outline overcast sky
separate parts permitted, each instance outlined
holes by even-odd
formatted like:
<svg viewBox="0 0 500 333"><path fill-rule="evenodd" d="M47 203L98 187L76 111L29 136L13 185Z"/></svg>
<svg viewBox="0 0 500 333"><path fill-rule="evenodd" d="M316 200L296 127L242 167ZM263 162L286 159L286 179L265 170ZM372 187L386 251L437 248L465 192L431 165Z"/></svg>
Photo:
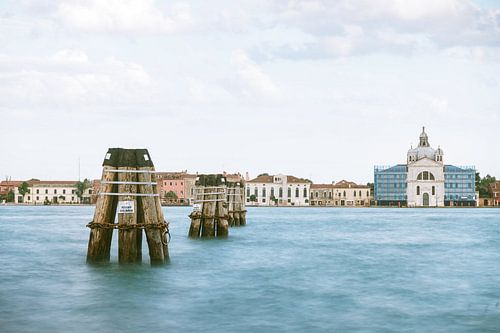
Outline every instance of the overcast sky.
<svg viewBox="0 0 500 333"><path fill-rule="evenodd" d="M500 175L500 5L497 1L442 0L250 1L184 1L120 0L53 1L1 0L0 7L0 177L70 180L78 178L78 161L80 157L82 178L100 178L102 160L108 147L148 148L158 171L172 171L186 169L191 172L248 171L252 177L261 172L291 174L321 183L346 179L364 183L373 180L373 166L404 163L411 144L416 145L422 126L426 126L431 145L444 149L446 164L475 165L482 174Z"/></svg>

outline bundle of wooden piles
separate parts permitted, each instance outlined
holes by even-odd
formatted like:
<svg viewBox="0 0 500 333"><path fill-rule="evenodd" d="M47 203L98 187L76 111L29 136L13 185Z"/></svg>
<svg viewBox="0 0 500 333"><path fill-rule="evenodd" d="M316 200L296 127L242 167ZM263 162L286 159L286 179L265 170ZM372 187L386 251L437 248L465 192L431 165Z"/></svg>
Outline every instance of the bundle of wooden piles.
<svg viewBox="0 0 500 333"><path fill-rule="evenodd" d="M238 226L244 226L246 223L245 197L244 187L245 187L243 180L236 182L228 182L227 185L228 209L229 221L229 227Z"/></svg>
<svg viewBox="0 0 500 333"><path fill-rule="evenodd" d="M199 175L196 180L193 207L193 211L189 216L191 219L191 225L189 231L189 237L194 238L212 238L216 237L220 238L224 238L228 236L228 219L227 202L226 179L224 176L220 175Z"/></svg>
<svg viewBox="0 0 500 333"><path fill-rule="evenodd" d="M169 258L167 242L168 226L162 212L158 193L154 166L147 149L132 149L110 148L105 156L101 181L101 186L97 202L93 221L86 226L91 228L87 256L87 262L92 263L109 262L112 237L114 229L118 229L118 242L119 254L118 258L120 263L137 263L142 261L142 230L145 230L148 245L151 264L162 264L167 262ZM116 214L118 213L118 223L114 223Z"/></svg>

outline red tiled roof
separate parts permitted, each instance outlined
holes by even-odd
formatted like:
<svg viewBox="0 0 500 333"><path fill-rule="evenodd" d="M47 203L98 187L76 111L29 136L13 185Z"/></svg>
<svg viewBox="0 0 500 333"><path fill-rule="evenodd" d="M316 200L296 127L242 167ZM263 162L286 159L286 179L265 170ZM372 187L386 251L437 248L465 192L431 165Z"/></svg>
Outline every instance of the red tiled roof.
<svg viewBox="0 0 500 333"><path fill-rule="evenodd" d="M352 182L344 180L341 181L340 181L335 184L313 184L311 185L311 189L326 189L345 188L366 189L370 187L366 185L359 185L353 182Z"/></svg>
<svg viewBox="0 0 500 333"><path fill-rule="evenodd" d="M30 185L34 186L53 185L74 185L79 182L77 181L54 181L50 180L52 181L34 181L30 182L29 181Z"/></svg>
<svg viewBox="0 0 500 333"><path fill-rule="evenodd" d="M1 187L16 187L20 186L23 182L24 181L1 181L0 184Z"/></svg>
<svg viewBox="0 0 500 333"><path fill-rule="evenodd" d="M248 183L273 183L273 176L267 175L262 175L248 181Z"/></svg>
<svg viewBox="0 0 500 333"><path fill-rule="evenodd" d="M272 175L262 175L247 182L250 183L273 183L274 176ZM287 175L287 183L309 183L309 181L295 177L296 176Z"/></svg>
<svg viewBox="0 0 500 333"><path fill-rule="evenodd" d="M313 189L331 189L335 188L335 185L333 184L311 184L310 188Z"/></svg>

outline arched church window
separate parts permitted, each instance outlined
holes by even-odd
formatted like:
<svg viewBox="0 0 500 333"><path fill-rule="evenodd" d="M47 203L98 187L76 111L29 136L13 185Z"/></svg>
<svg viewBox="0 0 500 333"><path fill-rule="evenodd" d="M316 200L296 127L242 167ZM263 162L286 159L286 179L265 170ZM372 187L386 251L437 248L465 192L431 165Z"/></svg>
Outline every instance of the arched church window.
<svg viewBox="0 0 500 333"><path fill-rule="evenodd" d="M417 195L420 195L420 186L417 186L416 191Z"/></svg>
<svg viewBox="0 0 500 333"><path fill-rule="evenodd" d="M417 177L417 180L435 180L435 179L434 175L430 172L426 171L422 171L424 172L419 173Z"/></svg>

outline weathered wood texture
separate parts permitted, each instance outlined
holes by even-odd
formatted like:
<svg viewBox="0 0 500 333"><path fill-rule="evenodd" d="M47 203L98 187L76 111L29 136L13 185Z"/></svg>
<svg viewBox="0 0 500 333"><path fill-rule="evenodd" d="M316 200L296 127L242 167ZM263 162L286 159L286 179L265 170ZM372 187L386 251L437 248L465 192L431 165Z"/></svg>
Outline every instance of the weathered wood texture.
<svg viewBox="0 0 500 333"><path fill-rule="evenodd" d="M193 211L189 216L191 219L191 225L189 231L189 237L194 238L202 237L203 238L227 237L229 225L228 206L228 195L226 189L226 180L224 176L220 175L200 175L196 183L194 203L201 206L201 209Z"/></svg>
<svg viewBox="0 0 500 333"><path fill-rule="evenodd" d="M137 242L137 234L142 232L142 230L134 229L119 229L118 235L119 263L131 263L140 262L142 258L139 257L139 250ZM129 201L133 203L134 211L132 212L122 213L118 212L118 224L121 226L129 226L137 224L137 203L136 196L132 195L128 196L120 196L118 204L121 202ZM118 193L129 193L133 194L137 193L137 185L129 184L120 184L118 187ZM134 173L123 172L118 174L118 180L122 182L137 182L136 174ZM136 170L132 167L119 167L118 170Z"/></svg>
<svg viewBox="0 0 500 333"><path fill-rule="evenodd" d="M94 220L87 226L91 228L87 255L87 262L108 262L110 258L110 252L113 230L118 227L118 255L120 263L136 263L142 261L142 229L145 229L149 251L151 264L162 264L168 261L169 257L166 235L168 234L168 225L165 221L161 207L159 197L154 195L158 193L154 171L154 167L147 149L133 149L109 148L103 163L103 171L100 194L97 201ZM115 219L118 201L131 201L134 207L134 212L124 212L118 214L118 224L115 224ZM108 172L117 169L124 172ZM146 196L136 196L137 192ZM116 182L111 185L107 182ZM148 184L136 184L142 182ZM131 195L122 195L128 193Z"/></svg>
<svg viewBox="0 0 500 333"><path fill-rule="evenodd" d="M88 246L87 258L87 262L92 263L109 262L110 258L110 252L113 230L114 229L98 228L91 228ZM117 197L111 196L99 196L96 205L95 213L92 223L103 224L110 224L114 223L115 213L116 215ZM106 166L103 168L102 181L115 181L117 173L107 171L117 168ZM117 186L112 184L101 184L101 192L114 192Z"/></svg>
<svg viewBox="0 0 500 333"><path fill-rule="evenodd" d="M216 204L216 209L215 213L216 219L216 236L220 238L224 238L228 237L229 230L228 217L227 202L227 198L226 194L222 193L223 191L219 190L218 194L216 196L217 199Z"/></svg>
<svg viewBox="0 0 500 333"><path fill-rule="evenodd" d="M201 237L208 238L216 237L215 232L215 224L216 202L215 204L216 195L211 193L216 193L217 189L209 188L204 190L203 200L206 200L206 202L202 202L202 226Z"/></svg>
<svg viewBox="0 0 500 333"><path fill-rule="evenodd" d="M159 197L143 196L145 197L140 197L144 216L144 222L146 226L145 231L148 245L151 264L161 264L168 261L168 249L165 236L160 228L147 228L147 225L156 225L164 221L160 203ZM139 173L138 178L139 182L152 182L157 180L151 173L147 172L145 173ZM139 189L140 193L149 194L157 193L157 191L153 189L153 185L139 185ZM138 168L145 171L154 171L154 168L149 167Z"/></svg>

